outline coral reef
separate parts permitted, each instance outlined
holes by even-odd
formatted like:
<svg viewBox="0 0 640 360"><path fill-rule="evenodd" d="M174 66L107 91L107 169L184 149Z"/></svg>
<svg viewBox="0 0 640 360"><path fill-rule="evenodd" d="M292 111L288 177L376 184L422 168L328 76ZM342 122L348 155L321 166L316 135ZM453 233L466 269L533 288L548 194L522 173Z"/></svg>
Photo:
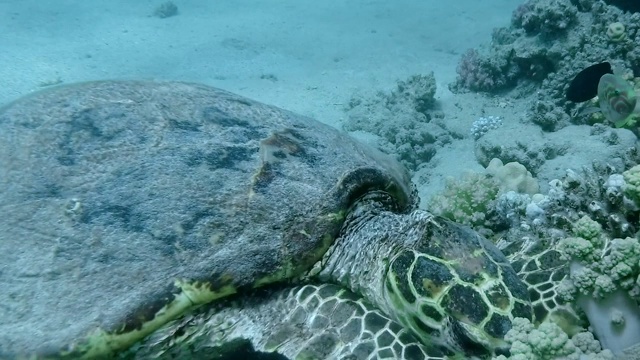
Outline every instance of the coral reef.
<svg viewBox="0 0 640 360"><path fill-rule="evenodd" d="M563 149L552 142L543 138L540 133L532 126L530 126L531 130L527 132L529 138L523 138L516 136L507 138L502 134L498 132L489 132L475 142L475 155L478 162L484 167L488 166L490 161L495 158L499 158L504 162L518 162L522 164L530 171L535 174L547 160L562 153ZM505 124L505 128L514 124Z"/></svg>
<svg viewBox="0 0 640 360"><path fill-rule="evenodd" d="M415 75L403 81L398 81L395 89L388 93L380 92L371 98L354 96L346 107L347 117L343 127L346 131L365 131L379 136L378 147L384 152L397 155L399 159L404 165L413 170L417 169L420 165L429 161L435 154L438 148L450 143L454 138L462 138L462 135L451 132L441 120L443 115L435 109L435 99L436 83L432 72L426 75Z"/></svg>
<svg viewBox="0 0 640 360"><path fill-rule="evenodd" d="M577 20L577 8L569 2L561 0L530 0L520 5L514 12L511 21L514 28L519 29L524 29L527 35L536 35L540 34L549 37L555 37L567 31Z"/></svg>
<svg viewBox="0 0 640 360"><path fill-rule="evenodd" d="M478 227L486 224L491 215L491 211L492 203L496 198L500 190L500 183L486 174L471 172L467 172L461 179L457 180L451 178L447 180L444 192L432 198L428 207L430 211L438 215L443 216L457 222Z"/></svg>
<svg viewBox="0 0 640 360"><path fill-rule="evenodd" d="M502 125L502 118L495 116L489 116L485 117L480 117L474 121L470 130L470 135L476 140L477 140L490 130L496 129Z"/></svg>
<svg viewBox="0 0 640 360"><path fill-rule="evenodd" d="M613 360L615 356L608 350L602 350L600 344L590 332L581 332L570 338L558 325L552 322L544 322L537 327L527 319L521 318L515 318L512 329L507 332L505 339L510 345L510 356L500 355L493 360L543 360L568 359Z"/></svg>
<svg viewBox="0 0 640 360"><path fill-rule="evenodd" d="M467 89L472 91L493 92L499 91L515 85L519 74L519 70L513 62L510 54L504 54L504 56L481 56L478 51L470 48L463 56L456 70L458 75L457 81L449 87L453 92Z"/></svg>
<svg viewBox="0 0 640 360"><path fill-rule="evenodd" d="M570 116L566 112L559 108L550 100L537 100L532 102L529 111L529 118L531 122L539 126L545 131L554 131L565 126L570 123Z"/></svg>
<svg viewBox="0 0 640 360"><path fill-rule="evenodd" d="M538 182L533 178L531 173L527 170L525 166L517 162L512 162L505 164L498 158L494 158L490 162L486 169L487 173L499 181L502 191L514 191L520 193L528 194L532 195L538 193L539 189Z"/></svg>
<svg viewBox="0 0 640 360"><path fill-rule="evenodd" d="M573 224L572 236L561 240L558 245L564 259L570 262L570 275L561 282L561 294L567 302L573 302L584 311L594 333L606 348L617 354L627 348L640 342L640 314L638 306L640 305L640 243L637 238L629 237L612 239L602 232L601 224L585 216Z"/></svg>
<svg viewBox="0 0 640 360"><path fill-rule="evenodd" d="M594 114L583 110L598 104L596 100L578 104L567 101L565 95L569 83L580 70L603 61L611 62L616 73L640 90L640 12L624 7L634 2L583 0L527 0L513 12L510 26L494 30L490 46L464 52L457 69L458 77L450 87L453 92L474 91L509 97L528 103L528 111L519 121L505 121L498 131L489 131L487 119L472 127L477 162L487 168L487 174L474 174L449 183L442 194L434 196L429 210L471 226L477 231L493 240L528 286L534 311L533 322L516 321L505 339L511 344L511 353L499 359L618 359L626 349L640 342L640 171L636 121L627 126L633 131L613 128L601 114ZM567 169L566 162L555 161L559 157L594 160L591 166ZM499 179L506 173L521 186L513 186Z"/></svg>
<svg viewBox="0 0 640 360"><path fill-rule="evenodd" d="M542 173L542 179L546 183L563 175L566 159L575 159L584 163L583 159L597 160L605 162L625 156L629 149L635 146L637 139L633 133L624 129L616 129L601 124L574 126L549 133L544 132L531 123L517 123L505 122L500 131L492 131L487 133L475 142L475 155L478 162L486 167L491 159L498 158L505 162L511 162L516 161L524 165L531 173L537 177ZM509 132L510 136L505 136L505 131ZM598 149L597 154L593 149ZM562 165L562 169L557 168Z"/></svg>
<svg viewBox="0 0 640 360"><path fill-rule="evenodd" d="M529 0L518 7L513 13L511 25L494 31L492 45L482 51L470 50L462 56L458 68L458 79L450 86L453 91L469 90L494 93L512 91L514 96L536 93L537 97L533 99L527 120L539 125L544 131L555 131L572 123L588 123L594 120L587 117L575 117L576 104L568 102L564 95L569 82L579 70L607 59L618 69L631 71L635 77L640 76L640 29L640 13L623 12L620 8L597 1L545 0Z"/></svg>
<svg viewBox="0 0 640 360"><path fill-rule="evenodd" d="M538 192L538 182L524 166L516 162L512 162L505 165L498 158L492 160L484 173L468 172L459 179L449 178L442 193L433 197L429 203L428 207L431 212L463 224L474 226L479 232L483 233L497 223L496 218L501 215L498 210L496 201L500 194L509 193L527 194L532 195Z"/></svg>
<svg viewBox="0 0 640 360"><path fill-rule="evenodd" d="M566 238L573 229L574 224L586 215L601 225L602 231L612 237L633 237L638 230L640 209L633 199L628 197L623 189L629 189L622 174L624 169L636 163L639 151L633 147L623 158L613 159L608 163L594 163L591 167L575 170L568 169L562 178L549 181L549 190L540 198L535 199L528 197L515 199L507 193L499 196L495 204L496 208L490 210L503 219L509 219L509 224L498 224L493 230L499 233L501 226L506 225L517 234L513 241L519 242L523 229L530 232L530 237L546 237L556 239ZM543 212L535 217L527 216L526 207L533 202ZM489 223L484 225L491 228L495 224ZM510 239L507 234L504 239Z"/></svg>
<svg viewBox="0 0 640 360"><path fill-rule="evenodd" d="M481 233L496 240L497 245L511 261L514 268L529 285L534 307L534 322L525 324L514 323L513 331L505 338L511 345L511 359L579 359L581 354L592 354L590 359L617 359L626 349L640 341L640 248L637 233L640 228L640 166L636 165L639 159L638 150L634 148L623 158L608 164L597 163L579 170L568 170L564 178L552 180L548 193L532 195L510 191L494 193L492 199L483 203L484 213L474 216L475 221L467 222ZM541 330L555 332L558 339L565 339L553 345L537 339ZM593 345L591 353L571 342L577 337L588 336ZM465 194L482 182L457 184L468 189L459 193ZM607 351L601 352L593 333Z"/></svg>

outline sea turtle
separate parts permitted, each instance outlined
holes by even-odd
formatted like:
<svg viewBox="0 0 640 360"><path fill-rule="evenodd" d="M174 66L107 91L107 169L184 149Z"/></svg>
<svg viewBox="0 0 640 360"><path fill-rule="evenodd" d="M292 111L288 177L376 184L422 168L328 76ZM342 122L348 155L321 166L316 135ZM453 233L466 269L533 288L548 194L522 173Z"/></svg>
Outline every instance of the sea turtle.
<svg viewBox="0 0 640 360"><path fill-rule="evenodd" d="M365 319L349 346L368 343L368 356L388 356L384 343L393 342L394 357L423 352L435 357L455 354L488 354L504 346L502 339L514 317L531 318L532 310L526 288L501 252L472 230L417 208L418 198L406 171L397 163L336 130L311 119L208 86L180 82L102 81L51 88L12 103L0 110L0 202L3 212L0 222L0 358L103 358L115 356L166 325L172 347L190 346L181 341L184 331L220 339L221 335L195 331L228 312L225 300L280 285L289 286L275 296L251 301L252 307L267 306L271 309L288 300L292 311L302 303L322 315L321 305L343 303L357 310L346 312L348 319L337 318L319 334L334 334L342 320ZM284 319L286 313L265 310L257 319L266 327ZM207 304L211 307L198 316L200 327L189 327L178 320ZM299 352L317 335L311 330L308 338L300 334L288 338ZM348 346L338 336L320 338L335 348ZM311 350L293 355L313 359ZM148 341L142 347L151 354L154 344ZM419 349L411 348L413 337L420 339ZM367 322L369 312L380 321ZM360 358L354 347L350 358ZM158 349L167 349L161 340Z"/></svg>

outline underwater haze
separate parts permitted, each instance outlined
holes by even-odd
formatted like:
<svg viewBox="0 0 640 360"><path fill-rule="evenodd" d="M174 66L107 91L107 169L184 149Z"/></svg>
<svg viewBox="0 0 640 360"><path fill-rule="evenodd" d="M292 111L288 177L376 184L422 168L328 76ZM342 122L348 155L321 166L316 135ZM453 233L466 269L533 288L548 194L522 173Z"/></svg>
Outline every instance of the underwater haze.
<svg viewBox="0 0 640 360"><path fill-rule="evenodd" d="M640 359L640 0L361 0L339 1L279 0L110 0L0 0L0 277L0 359L444 359L539 360L568 359Z"/></svg>

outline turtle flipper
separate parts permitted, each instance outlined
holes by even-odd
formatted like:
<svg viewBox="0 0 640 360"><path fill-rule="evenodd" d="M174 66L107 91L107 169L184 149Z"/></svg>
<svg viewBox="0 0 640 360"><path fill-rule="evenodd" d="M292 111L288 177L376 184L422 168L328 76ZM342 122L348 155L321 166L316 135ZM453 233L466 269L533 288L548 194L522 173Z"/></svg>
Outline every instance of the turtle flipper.
<svg viewBox="0 0 640 360"><path fill-rule="evenodd" d="M569 276L569 267L567 261L562 259L557 243L550 240L533 238L532 237L523 242L509 242L502 240L497 243L498 248L507 256L518 276L527 286L531 301L533 312L533 323L538 324L550 319L555 323L560 325L567 334L573 335L584 330L588 326L588 322L572 304L563 299L559 290L564 279Z"/></svg>
<svg viewBox="0 0 640 360"><path fill-rule="evenodd" d="M190 315L181 320L171 323L131 350L125 357L129 358L191 359L203 354L220 354L221 358L235 351L256 351L259 358L282 359L446 359L445 354L439 348L429 348L420 343L409 331L349 291L331 284L301 286L280 290L278 294L260 294L223 304L219 304Z"/></svg>

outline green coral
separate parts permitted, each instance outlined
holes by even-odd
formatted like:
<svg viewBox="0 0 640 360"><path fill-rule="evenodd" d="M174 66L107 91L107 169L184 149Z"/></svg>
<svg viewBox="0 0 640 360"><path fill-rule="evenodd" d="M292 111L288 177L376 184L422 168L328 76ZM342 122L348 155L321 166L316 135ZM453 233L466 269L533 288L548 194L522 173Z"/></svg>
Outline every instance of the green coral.
<svg viewBox="0 0 640 360"><path fill-rule="evenodd" d="M510 357L501 355L492 359L497 360L576 360L580 359L603 360L613 360L613 354L608 350L602 351L600 344L590 332L582 332L575 335L571 338L556 324L552 322L543 322L537 328L526 318L515 318L510 329L505 336L505 340L510 346Z"/></svg>
<svg viewBox="0 0 640 360"><path fill-rule="evenodd" d="M500 190L499 183L494 179L484 174L469 172L464 175L460 180L448 179L445 186L444 192L433 197L429 205L430 211L436 214L450 219L459 223L474 226L480 226L485 224L486 216L490 210L491 204L497 197Z"/></svg>
<svg viewBox="0 0 640 360"><path fill-rule="evenodd" d="M623 172L623 176L625 183L623 187L623 191L626 196L640 206L640 165L637 165Z"/></svg>
<svg viewBox="0 0 640 360"><path fill-rule="evenodd" d="M637 238L611 238L605 234L599 225L587 216L574 223L573 236L560 240L559 249L565 259L570 261L570 276L564 279L558 288L558 294L566 301L571 301L584 311L590 325L590 329L598 338L604 347L617 354L633 344L640 342L640 316L637 311L640 300L640 243Z"/></svg>
<svg viewBox="0 0 640 360"><path fill-rule="evenodd" d="M572 268L571 281L575 290L586 295L592 295L597 298L603 298L619 289L626 291L636 300L640 300L636 283L640 280L640 242L635 238L622 238L610 239L603 235L601 225L586 216L575 223L573 229L574 237L569 237L562 240L559 245L559 249L567 259L574 261L581 266Z"/></svg>
<svg viewBox="0 0 640 360"><path fill-rule="evenodd" d="M583 217L573 224L572 230L574 235L591 241L595 240L602 235L602 226L597 222L593 220L587 216L583 216Z"/></svg>

